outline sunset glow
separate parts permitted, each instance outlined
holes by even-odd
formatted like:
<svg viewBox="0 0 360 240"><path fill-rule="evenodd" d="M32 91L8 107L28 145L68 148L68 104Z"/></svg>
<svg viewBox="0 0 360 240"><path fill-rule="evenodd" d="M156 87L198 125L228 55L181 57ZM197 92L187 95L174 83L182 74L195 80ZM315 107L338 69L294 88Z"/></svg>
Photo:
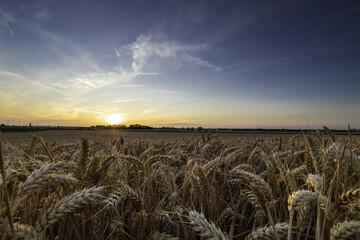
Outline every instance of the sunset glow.
<svg viewBox="0 0 360 240"><path fill-rule="evenodd" d="M122 116L115 114L111 114L113 115L109 115L106 119L106 120L109 124L114 125L121 123L123 121L123 117L120 117Z"/></svg>
<svg viewBox="0 0 360 240"><path fill-rule="evenodd" d="M92 126L104 124L109 114L120 113L127 119L108 120L110 124L140 124L156 126L255 128L259 127L276 128L311 128L324 126L344 129L349 122L353 128L360 128L359 94L360 34L356 22L360 22L359 3L355 1L329 3L325 1L219 1L180 1L122 1L19 1L3 0L0 5L0 124L18 125L23 124Z"/></svg>

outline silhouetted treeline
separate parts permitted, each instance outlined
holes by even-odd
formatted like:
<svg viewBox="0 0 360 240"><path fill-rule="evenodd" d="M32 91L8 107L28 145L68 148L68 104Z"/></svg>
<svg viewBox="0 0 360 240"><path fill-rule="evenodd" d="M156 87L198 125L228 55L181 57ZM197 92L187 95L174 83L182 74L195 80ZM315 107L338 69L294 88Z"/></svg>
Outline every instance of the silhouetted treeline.
<svg viewBox="0 0 360 240"><path fill-rule="evenodd" d="M154 129L154 128L149 126L137 124L132 124L128 126L120 124L121 125L100 125L92 126L89 128L93 130L100 129Z"/></svg>
<svg viewBox="0 0 360 240"><path fill-rule="evenodd" d="M30 124L28 125L9 125L1 124L0 127L1 132L17 132L36 131L56 130L80 130L89 129L88 127L74 126L49 126L51 125L45 126L41 125L37 126L34 126Z"/></svg>
<svg viewBox="0 0 360 240"><path fill-rule="evenodd" d="M112 129L135 130L149 131L172 132L192 132L196 131L208 130L213 133L260 133L299 133L303 132L312 131L326 132L326 129L286 129L284 128L280 129L272 128L274 129L256 128L215 128L207 129L200 127L196 128L192 127L183 127L179 128L173 127L154 127L138 124L132 124L128 126L124 125L95 125L90 127L76 126L45 126L41 125L37 126L30 125L9 125L1 124L0 127L1 132L18 132L35 131L58 130L89 130ZM348 130L327 129L334 133L347 133ZM355 133L360 133L360 129L350 129L350 132Z"/></svg>

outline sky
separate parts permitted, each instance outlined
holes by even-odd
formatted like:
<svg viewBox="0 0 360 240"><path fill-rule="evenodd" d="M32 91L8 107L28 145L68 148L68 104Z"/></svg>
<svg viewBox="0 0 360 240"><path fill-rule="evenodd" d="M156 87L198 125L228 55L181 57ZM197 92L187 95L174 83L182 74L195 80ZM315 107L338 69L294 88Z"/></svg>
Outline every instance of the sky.
<svg viewBox="0 0 360 240"><path fill-rule="evenodd" d="M153 0L111 1L81 0L0 0L0 123L23 124L87 126L106 123L107 116L118 114L126 125L135 123L153 126L251 128L317 128L325 125L331 128L347 128L348 123L354 128L360 128L360 1L314 1L216 0Z"/></svg>

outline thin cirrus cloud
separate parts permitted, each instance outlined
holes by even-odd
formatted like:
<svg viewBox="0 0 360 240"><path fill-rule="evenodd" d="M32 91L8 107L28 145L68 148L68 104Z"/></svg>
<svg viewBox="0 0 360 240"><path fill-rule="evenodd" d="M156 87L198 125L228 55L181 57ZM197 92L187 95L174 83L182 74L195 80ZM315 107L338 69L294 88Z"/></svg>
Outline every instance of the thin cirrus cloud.
<svg viewBox="0 0 360 240"><path fill-rule="evenodd" d="M0 76L7 77L21 77L21 75L19 74L7 71L0 71Z"/></svg>
<svg viewBox="0 0 360 240"><path fill-rule="evenodd" d="M123 74L128 74L133 77L140 75L158 75L162 72L144 72L144 69L149 61L150 57L157 57L163 60L172 60L174 64L173 63L172 67L178 68L182 66L185 62L189 64L195 64L200 66L204 66L212 68L216 67L212 64L207 62L197 57L189 55L188 52L197 52L204 50L208 47L205 43L195 45L185 44L175 41L160 41L152 40L154 37L150 35L145 35L143 34L138 37L135 42L115 49L116 54L119 59L127 61L129 57L132 59L131 68L125 71L122 65L121 67Z"/></svg>
<svg viewBox="0 0 360 240"><path fill-rule="evenodd" d="M239 1L154 1L145 8L138 8L147 1L136 1L124 4L114 0L102 1L49 1L35 0L30 2L5 0L1 2L0 13L0 122L9 118L45 119L69 122L103 123L106 114L125 113L130 123L181 123L180 119L187 119L188 123L208 124L212 126L245 126L248 121L261 126L279 126L279 119L289 120L292 126L306 125L306 119L320 122L324 119L337 119L338 126L342 125L341 118L359 124L358 111L353 111L353 104L359 102L358 88L359 38L356 27L353 23L358 20L359 4L327 4L314 1L301 1L297 3L255 3L249 0Z"/></svg>
<svg viewBox="0 0 360 240"><path fill-rule="evenodd" d="M146 84L137 84L137 78L145 76L160 76L167 68L157 67L152 71L152 65L157 61L159 66L166 62L170 68L178 69L185 65L195 65L201 67L216 68L216 66L202 59L194 54L207 49L207 44L187 44L174 40L170 40L149 34L141 34L131 43L116 47L113 53L116 60L110 69L103 69L95 57L97 53L92 51L68 38L57 34L44 28L39 22L52 17L50 13L45 9L34 14L34 19L16 18L9 14L2 13L1 23L5 23L9 28L8 21L29 30L37 38L44 42L44 48L55 60L50 61L43 66L34 68L26 66L16 72L8 71L4 68L0 73L0 82L8 88L21 91L26 89L30 89L26 99L20 94L15 96L17 105L34 110L34 117L46 118L61 118L61 116L67 116L73 119L93 114L92 118L99 120L104 117L97 110L93 110L96 106L88 106L86 102L101 102L113 110L103 110L104 113L117 109L112 105L137 102L144 103L150 99L135 97L139 95L146 95ZM125 88L134 88L141 89L133 96L125 95L123 99L115 100L93 96L91 101L86 100L92 92L98 92L104 89L113 87L118 88L120 93L126 94ZM38 100L37 96L51 96L53 103L44 109L42 104L30 107L27 102ZM178 91L161 88L157 89L152 87L150 92L157 92L161 94L178 94ZM152 112L140 107L139 114ZM7 101L3 101L8 103L7 108L11 113L11 104ZM32 117L30 109L26 114L28 118ZM15 117L21 118L20 114L13 113ZM10 78L15 80L11 82L4 80ZM111 96L116 97L115 93ZM43 111L39 111L42 107Z"/></svg>
<svg viewBox="0 0 360 240"><path fill-rule="evenodd" d="M41 9L41 10L34 13L34 18L38 20L45 20L50 18L51 16L47 9L48 8L45 8Z"/></svg>
<svg viewBox="0 0 360 240"><path fill-rule="evenodd" d="M0 24L5 25L7 28L11 36L13 36L13 31L11 27L10 26L9 22L13 21L13 17L11 15L7 14L6 15L1 7L0 9L1 16L0 23Z"/></svg>
<svg viewBox="0 0 360 240"><path fill-rule="evenodd" d="M55 75L58 80L49 78L42 80L42 84L36 81L33 82L42 87L45 83L48 87L44 88L47 90L53 90L51 87L55 87L61 90L69 89L76 91L80 89L87 91L98 89L116 83L127 83L133 80L137 77L147 75L149 76L160 75L162 72L143 72L151 57L158 57L161 59L169 59L174 61L173 67L177 68L185 63L190 64L194 64L211 68L216 68L213 64L207 62L197 57L189 55L188 52L198 52L207 48L207 44L196 44L198 45L185 44L175 41L159 41L153 40L154 36L142 34L132 43L115 48L115 55L126 64L115 65L112 71L105 71L98 66L95 60L91 58L91 52L87 49L79 45L67 38L63 37L44 29L39 24L21 18L17 19L9 15L7 19L28 29L34 32L41 38L45 38L50 49L55 55L58 60L57 70L52 74L47 70L36 69L37 75L44 76ZM45 10L41 12L36 13L36 19L50 18L49 13ZM125 66L130 62L131 66ZM38 80L38 76L33 78ZM82 71L77 69L85 69Z"/></svg>
<svg viewBox="0 0 360 240"><path fill-rule="evenodd" d="M182 53L182 58L189 63L192 64L208 68L212 69L216 71L221 71L221 68L216 66L215 65L210 63L206 61L201 59L202 58L195 57L185 53L183 55Z"/></svg>
<svg viewBox="0 0 360 240"><path fill-rule="evenodd" d="M156 76L162 74L162 69L157 69L157 72L151 71L144 71L149 63L149 59L158 57L161 62L169 59L175 62L171 67L178 68L180 62L180 67L184 64L195 64L195 65L218 69L216 66L197 57L189 55L187 52L197 52L203 50L207 47L206 44L192 45L188 45L173 41L152 41L152 35L140 35L133 43L125 45L115 49L115 54L119 60L119 64L114 66L112 71L107 71L100 69L94 61L87 56L91 54L84 54L84 50L67 39L68 43L66 47L74 49L80 60L74 60L73 65L77 67L88 64L90 66L83 72L74 70L66 66L67 70L58 71L57 76L62 75L66 75L60 78L65 79L61 84L55 83L59 88L68 88L76 91L80 89L84 90L85 92L94 90L115 84L127 84L134 81L139 76ZM51 37L54 43L60 42L63 43L58 36L51 34L45 34ZM131 87L144 86L140 84L139 85L133 84ZM157 61L154 58L152 62ZM54 83L49 82L52 86Z"/></svg>

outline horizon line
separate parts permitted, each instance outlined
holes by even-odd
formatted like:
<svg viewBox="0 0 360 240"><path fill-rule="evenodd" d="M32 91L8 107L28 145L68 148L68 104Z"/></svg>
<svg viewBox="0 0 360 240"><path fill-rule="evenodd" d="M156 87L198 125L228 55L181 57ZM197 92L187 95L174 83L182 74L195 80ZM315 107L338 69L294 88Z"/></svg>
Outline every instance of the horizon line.
<svg viewBox="0 0 360 240"><path fill-rule="evenodd" d="M161 129L177 129L181 130L182 129L186 130L188 129L195 130L199 129L206 130L247 130L245 131L252 130L268 130L287 131L287 130L291 131L314 130L326 130L325 128L335 131L359 131L360 129L356 128L328 128L327 126L317 127L309 127L305 128L297 127L212 127L192 126L185 126L181 127L175 126L155 126L147 125L135 124L131 124L127 126L123 124L116 124L112 125L110 124L106 125L102 124L88 126L74 125L7 125L2 123L0 126L0 130L4 128L4 127L8 127L13 129L20 128L18 129L33 128L31 129L40 128L70 128L86 129L90 129L92 128L96 130L105 129L125 129L134 130L138 129L142 130ZM135 127L134 125L139 125Z"/></svg>

